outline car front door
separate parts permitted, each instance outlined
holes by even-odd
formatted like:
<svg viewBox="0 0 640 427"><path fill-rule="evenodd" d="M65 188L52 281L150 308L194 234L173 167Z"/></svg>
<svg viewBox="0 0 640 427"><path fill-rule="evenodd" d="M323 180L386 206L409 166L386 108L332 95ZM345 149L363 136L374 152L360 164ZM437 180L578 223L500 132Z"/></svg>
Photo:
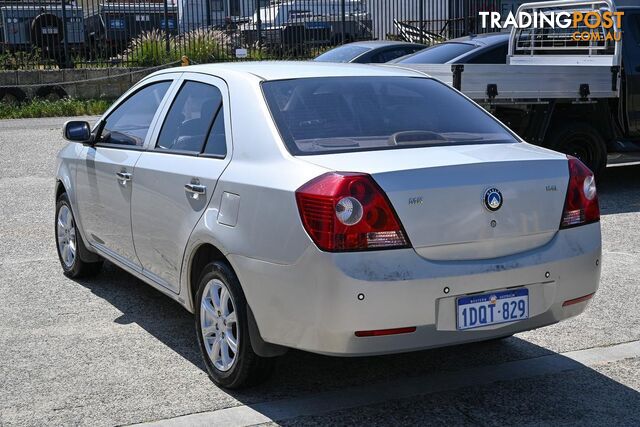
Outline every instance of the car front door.
<svg viewBox="0 0 640 427"><path fill-rule="evenodd" d="M218 179L229 162L231 150L228 89L224 81L210 76L185 73L173 101L164 108L163 118L155 128L149 148L140 157L134 169L135 181L132 198L132 225L135 248L145 274L159 284L178 293L182 261L191 232L204 212L214 192Z"/></svg>
<svg viewBox="0 0 640 427"><path fill-rule="evenodd" d="M172 77L165 77L155 78L131 94L111 110L96 126L96 143L92 146L85 147L78 165L76 183L78 213L85 236L93 246L131 267L140 266L132 243L130 207L132 191L134 166L143 152L149 129L160 109L172 84Z"/></svg>

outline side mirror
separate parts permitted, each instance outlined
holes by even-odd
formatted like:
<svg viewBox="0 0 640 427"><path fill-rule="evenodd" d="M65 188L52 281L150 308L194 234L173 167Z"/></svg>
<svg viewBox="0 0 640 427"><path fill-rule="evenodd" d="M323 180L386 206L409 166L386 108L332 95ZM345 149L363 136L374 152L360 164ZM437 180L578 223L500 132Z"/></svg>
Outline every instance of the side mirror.
<svg viewBox="0 0 640 427"><path fill-rule="evenodd" d="M90 142L91 138L91 129L89 123L85 121L67 121L63 127L63 135L66 140L73 142L81 143L85 144Z"/></svg>

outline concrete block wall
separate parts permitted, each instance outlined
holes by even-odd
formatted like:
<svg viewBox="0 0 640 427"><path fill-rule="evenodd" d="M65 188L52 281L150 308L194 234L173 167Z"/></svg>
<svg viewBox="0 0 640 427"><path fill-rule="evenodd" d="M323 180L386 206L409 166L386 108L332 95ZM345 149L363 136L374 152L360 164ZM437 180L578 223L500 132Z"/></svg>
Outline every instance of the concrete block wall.
<svg viewBox="0 0 640 427"><path fill-rule="evenodd" d="M153 71L142 68L115 68L84 69L38 70L0 71L0 92L5 88L17 86L25 94L27 99L35 98L42 88L50 86L59 86L71 97L81 99L104 98L117 98L138 81ZM105 78L98 80L90 79Z"/></svg>

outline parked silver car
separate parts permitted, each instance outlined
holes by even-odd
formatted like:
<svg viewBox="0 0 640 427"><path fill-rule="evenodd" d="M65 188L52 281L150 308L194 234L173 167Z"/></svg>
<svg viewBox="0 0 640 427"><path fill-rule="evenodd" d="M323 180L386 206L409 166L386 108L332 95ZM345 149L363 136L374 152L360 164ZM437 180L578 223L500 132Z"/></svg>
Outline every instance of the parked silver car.
<svg viewBox="0 0 640 427"><path fill-rule="evenodd" d="M59 153L56 190L56 241L63 270L70 278L97 272L105 258L194 311L197 335L210 376L217 384L233 388L256 382L268 375L273 358L290 347L339 357L402 352L496 338L547 325L580 314L599 287L601 244L598 201L593 176L578 160L525 143L473 102L443 83L412 71L364 65L308 63L246 63L197 66L159 71L141 81L113 105L91 130L87 122L66 122L63 135L72 142Z"/></svg>

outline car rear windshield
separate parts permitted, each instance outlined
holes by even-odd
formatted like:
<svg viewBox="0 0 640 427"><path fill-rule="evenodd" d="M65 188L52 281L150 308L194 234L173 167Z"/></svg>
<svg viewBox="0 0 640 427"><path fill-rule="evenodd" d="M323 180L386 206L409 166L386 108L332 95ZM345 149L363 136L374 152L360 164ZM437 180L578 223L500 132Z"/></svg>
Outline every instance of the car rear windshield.
<svg viewBox="0 0 640 427"><path fill-rule="evenodd" d="M344 63L349 62L370 50L370 48L361 46L350 45L346 45L331 50L317 57L314 61L323 62L329 62Z"/></svg>
<svg viewBox="0 0 640 427"><path fill-rule="evenodd" d="M433 64L444 64L476 48L473 44L461 43L442 43L429 48L398 61L400 63Z"/></svg>
<svg viewBox="0 0 640 427"><path fill-rule="evenodd" d="M429 78L393 77L339 77L311 78L263 82L263 89L267 103L288 150L295 155L303 155L449 145L519 142L508 130L483 110L444 84Z"/></svg>

